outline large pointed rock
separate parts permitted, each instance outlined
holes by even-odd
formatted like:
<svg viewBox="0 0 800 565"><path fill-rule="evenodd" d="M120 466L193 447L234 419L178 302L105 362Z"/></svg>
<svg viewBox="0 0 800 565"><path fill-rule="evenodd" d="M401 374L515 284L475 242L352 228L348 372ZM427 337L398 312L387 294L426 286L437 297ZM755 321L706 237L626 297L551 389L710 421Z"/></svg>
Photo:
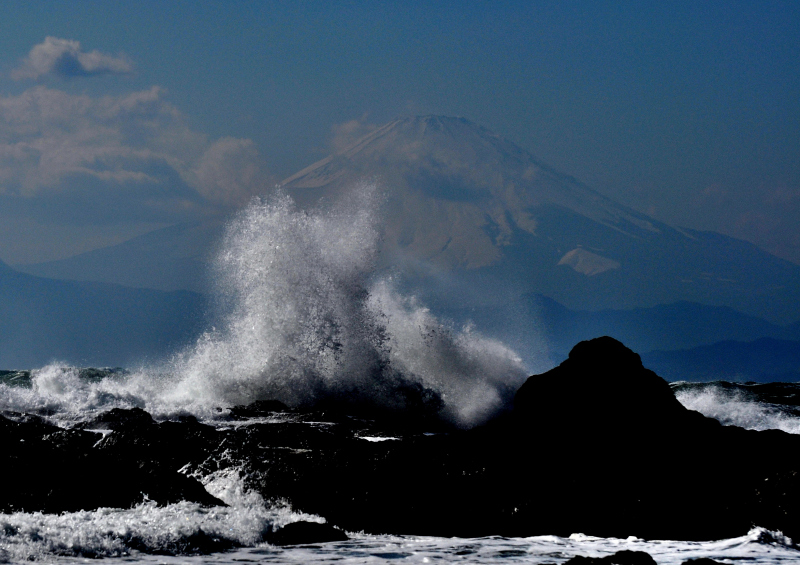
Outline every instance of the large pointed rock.
<svg viewBox="0 0 800 565"><path fill-rule="evenodd" d="M667 382L643 366L640 356L609 336L578 343L570 353L568 359L557 367L539 376L530 377L517 392L514 401L514 415L517 425L526 428L529 433L545 433L556 436L617 440L621 437L631 440L657 434L671 434L684 426L688 411L678 402Z"/></svg>
<svg viewBox="0 0 800 565"><path fill-rule="evenodd" d="M548 528L548 521L540 519L541 512L548 516L549 526L562 533L577 532L616 537L630 535L654 539L719 539L741 535L754 525L795 535L800 534L800 460L796 455L800 446L800 437L775 430L756 432L722 424L682 407L665 381L643 366L638 355L613 338L603 337L578 343L561 365L543 374L530 377L517 392L511 416L495 425L492 435L506 440L505 448L514 453L510 465L517 480L517 496L524 501L537 501L520 512L518 522L536 530ZM537 463L524 464L525 454L514 447L521 445L535 446Z"/></svg>

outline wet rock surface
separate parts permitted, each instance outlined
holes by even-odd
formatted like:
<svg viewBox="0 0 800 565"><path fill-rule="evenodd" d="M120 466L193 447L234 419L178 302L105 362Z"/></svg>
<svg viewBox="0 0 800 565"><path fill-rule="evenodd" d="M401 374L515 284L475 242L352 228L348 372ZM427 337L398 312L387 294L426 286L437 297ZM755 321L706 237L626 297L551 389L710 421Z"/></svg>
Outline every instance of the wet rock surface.
<svg viewBox="0 0 800 565"><path fill-rule="evenodd" d="M210 437L198 442L197 433L190 426L168 423L156 424L144 411L121 410L103 419L113 431L104 436L102 432L76 428L64 429L48 424L36 416L7 414L0 417L0 449L4 454L4 465L8 482L0 501L0 512L16 511L58 513L68 511L91 510L101 507L130 507L147 499L166 504L185 500L208 505L224 504L208 493L197 480L177 472L185 459L202 456L205 446L214 444ZM214 433L214 429L206 426L208 432ZM94 421L89 427L100 424Z"/></svg>
<svg viewBox="0 0 800 565"><path fill-rule="evenodd" d="M655 560L648 553L639 551L622 550L612 555L601 557L594 557L576 556L567 561L564 565L657 565Z"/></svg>
<svg viewBox="0 0 800 565"><path fill-rule="evenodd" d="M755 432L726 426L682 407L664 381L641 365L640 357L609 337L579 343L564 363L544 374L530 377L517 393L512 410L479 429L461 430L394 418L386 421L356 417L328 406L324 411L303 411L268 402L232 409L229 421L213 427L188 416L159 424L139 409L111 411L72 430L57 428L36 415L6 414L0 421L0 440L14 488L4 490L0 510L59 512L104 506L128 507L148 498L162 504L187 500L209 505L222 504L188 474L204 475L230 466L239 469L247 485L269 501L288 501L295 510L315 514L344 531L471 537L489 535L522 536L581 533L604 537L697 540L730 538L744 534L754 525L800 538L800 438L778 431ZM297 533L296 543L312 543L318 532Z"/></svg>

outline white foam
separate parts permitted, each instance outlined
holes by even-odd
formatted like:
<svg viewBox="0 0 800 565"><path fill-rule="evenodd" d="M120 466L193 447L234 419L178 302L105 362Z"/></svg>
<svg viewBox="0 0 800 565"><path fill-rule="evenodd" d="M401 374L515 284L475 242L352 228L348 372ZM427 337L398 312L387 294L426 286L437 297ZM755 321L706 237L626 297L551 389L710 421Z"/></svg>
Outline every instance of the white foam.
<svg viewBox="0 0 800 565"><path fill-rule="evenodd" d="M779 407L747 399L745 395L737 391L728 391L714 385L710 385L700 389L685 389L677 392L676 397L686 408L699 412L708 417L715 418L724 425L731 425L754 430L778 429L793 434L800 434L800 418L783 412Z"/></svg>
<svg viewBox="0 0 800 565"><path fill-rule="evenodd" d="M443 538L419 536L373 536L351 533L351 540L347 542L280 548L241 550L229 555L223 562L254 561L261 563L296 563L320 565L400 562L412 564L462 562L486 565L521 563L540 565L562 563L575 556L603 557L624 550L648 552L659 565L682 565L686 560L707 557L723 563L756 562L760 565L772 565L796 563L800 553L778 533L756 528L742 537L711 542L649 541L633 538L617 539L575 535L565 538L554 536L539 536L524 538L489 537L479 538Z"/></svg>
<svg viewBox="0 0 800 565"><path fill-rule="evenodd" d="M518 386L526 375L519 357L506 347L469 329L457 331L442 324L412 298L399 296L388 279L374 279L372 272L378 243L377 212L380 198L371 184L358 187L346 201L324 212L307 213L297 210L288 195L253 203L230 224L216 266L221 291L231 308L221 328L205 334L194 347L175 358L173 371L182 377L170 393L175 400L205 399L237 405L261 398L278 399L290 405L312 403L319 398L333 394L392 408L403 408L399 387L419 385L442 396L448 416L465 427L484 420L499 407L506 388Z"/></svg>
<svg viewBox="0 0 800 565"><path fill-rule="evenodd" d="M259 495L245 491L237 469L229 469L204 478L206 489L227 503L228 507L205 508L193 503L183 502L160 507L153 502L146 502L130 509L101 508L97 510L58 514L24 513L0 514L0 557L11 562L24 562L34 560L51 561L61 556L106 557L120 557L128 555L139 555L139 549L148 552L175 552L183 541L199 535L225 540L246 547L260 546L265 533L299 520L325 522L322 518L293 511L288 505L267 506Z"/></svg>
<svg viewBox="0 0 800 565"><path fill-rule="evenodd" d="M31 388L0 385L0 410L56 414L55 420L63 424L91 418L96 413L116 407L144 407L156 392L152 385L137 385L137 379L122 375L110 376L99 381L93 381L80 378L79 369L61 364L54 363L31 372Z"/></svg>

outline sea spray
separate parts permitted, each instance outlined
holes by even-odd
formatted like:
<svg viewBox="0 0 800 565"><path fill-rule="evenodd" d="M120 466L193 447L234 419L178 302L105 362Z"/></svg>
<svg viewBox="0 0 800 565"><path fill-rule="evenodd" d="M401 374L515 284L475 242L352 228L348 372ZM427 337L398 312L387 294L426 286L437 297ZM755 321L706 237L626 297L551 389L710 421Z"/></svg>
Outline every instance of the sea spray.
<svg viewBox="0 0 800 565"><path fill-rule="evenodd" d="M389 274L376 274L382 197L375 184L363 183L325 209L300 211L288 195L278 193L268 198L255 200L232 219L219 246L214 269L221 312L218 324L201 335L194 345L179 352L166 362L101 379L81 378L77 369L53 365L31 373L31 389L0 386L1 409L76 416L115 407L142 407L159 419L186 412L207 420L217 416L220 408L272 398L293 406L337 405L355 410L440 417L464 428L482 423L507 403L528 374L517 354L500 342L483 336L472 327L459 328L438 319L413 297L398 294Z"/></svg>
<svg viewBox="0 0 800 565"><path fill-rule="evenodd" d="M483 336L469 324L457 332L442 323L413 297L403 296L394 291L390 281L380 280L371 287L368 302L370 312L384 321L390 360L395 369L403 374L419 376L424 384L440 394L450 417L461 424L472 424L485 421L511 399L525 377L519 357L501 342Z"/></svg>
<svg viewBox="0 0 800 565"><path fill-rule="evenodd" d="M50 417L57 423L65 425L91 418L98 413L117 407L123 408L140 407L155 402L158 392L158 380L151 375L137 375L121 369L82 369L59 363L53 363L29 372L26 377L0 385L0 411L36 413Z"/></svg>
<svg viewBox="0 0 800 565"><path fill-rule="evenodd" d="M754 430L778 429L792 434L800 434L800 416L795 406L787 406L796 404L796 397L800 387L782 382L783 387L794 387L793 391L785 391L786 396L785 400L786 404L765 402L755 387L720 381L715 383L673 383L676 397L686 408L699 412L708 417L716 419L724 425L731 425Z"/></svg>
<svg viewBox="0 0 800 565"><path fill-rule="evenodd" d="M301 212L286 194L253 202L229 224L216 263L217 282L229 309L220 328L204 334L193 348L175 357L173 373L182 376L172 393L174 399L205 399L234 405L267 398L280 400L290 405L310 405L333 398L352 405L386 409L436 411L460 425L469 426L485 420L507 399L526 376L519 356L499 342L485 338L469 328L459 331L441 322L412 298L398 295L388 277L376 277L373 272L377 252L380 197L375 186L367 184L356 187L350 195L325 211Z"/></svg>

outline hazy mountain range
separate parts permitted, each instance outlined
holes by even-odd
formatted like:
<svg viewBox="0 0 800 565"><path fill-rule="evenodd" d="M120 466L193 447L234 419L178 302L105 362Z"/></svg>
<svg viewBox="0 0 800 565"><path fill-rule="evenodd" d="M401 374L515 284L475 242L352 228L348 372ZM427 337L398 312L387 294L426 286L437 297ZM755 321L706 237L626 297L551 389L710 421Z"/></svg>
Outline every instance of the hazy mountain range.
<svg viewBox="0 0 800 565"><path fill-rule="evenodd" d="M717 377L732 380L800 380L800 322L784 327L725 308L685 302L631 310L573 311L542 295L527 295L501 306L468 307L441 312L447 320L473 321L478 329L507 343L522 354L533 371L552 366L565 359L572 344L600 335L612 335L641 353L645 364L669 380L709 380ZM203 295L187 291L162 291L130 288L115 284L51 280L19 273L0 262L0 369L23 369L39 367L54 361L83 366L127 366L165 359L194 340L210 323L208 300ZM655 347L672 351L652 351Z"/></svg>
<svg viewBox="0 0 800 565"><path fill-rule="evenodd" d="M787 340L800 340L800 322L785 326L774 324L727 307L711 306L688 302L680 302L652 307L621 310L574 311L545 296L531 294L499 306L456 309L444 312L447 317L456 320L470 319L481 329L524 351L523 344L542 339L553 360L563 361L575 343L602 335L608 335L625 343L638 352L647 352L655 350L681 350L728 341L747 342L766 337ZM535 320L531 325L509 323L508 320Z"/></svg>
<svg viewBox="0 0 800 565"><path fill-rule="evenodd" d="M61 260L37 264L14 266L17 270L30 274L45 277L81 281L95 281L168 291L179 290L208 291L208 261L222 232L223 220L215 217L201 221L178 224L154 231L113 246L94 250Z"/></svg>
<svg viewBox="0 0 800 565"><path fill-rule="evenodd" d="M394 120L340 151L286 179L281 185L304 208L326 205L364 179L378 183L387 200L382 212L382 268L402 272L404 289L418 295L435 311L459 323L471 320L484 332L503 338L529 358L546 354L556 360L578 340L609 333L639 351L687 349L726 340L752 341L762 337L800 340L800 266L775 257L751 244L722 235L672 227L608 199L567 175L557 172L509 141L465 119L428 116ZM15 267L30 274L57 279L96 281L163 290L206 290L206 264L224 223L219 217L199 222L172 226L117 245L54 262Z"/></svg>
<svg viewBox="0 0 800 565"><path fill-rule="evenodd" d="M800 341L761 338L752 342L728 341L676 351L654 351L646 353L641 356L645 365L667 380L703 381L716 380L725 380L735 382L796 382L800 381Z"/></svg>
<svg viewBox="0 0 800 565"><path fill-rule="evenodd" d="M63 362L79 366L126 366L160 360L177 351L179 347L190 344L205 327L208 304L204 295L186 291L165 292L148 289L137 289L106 283L64 281L41 278L17 272L0 261L0 369L25 369L36 368L52 362Z"/></svg>

